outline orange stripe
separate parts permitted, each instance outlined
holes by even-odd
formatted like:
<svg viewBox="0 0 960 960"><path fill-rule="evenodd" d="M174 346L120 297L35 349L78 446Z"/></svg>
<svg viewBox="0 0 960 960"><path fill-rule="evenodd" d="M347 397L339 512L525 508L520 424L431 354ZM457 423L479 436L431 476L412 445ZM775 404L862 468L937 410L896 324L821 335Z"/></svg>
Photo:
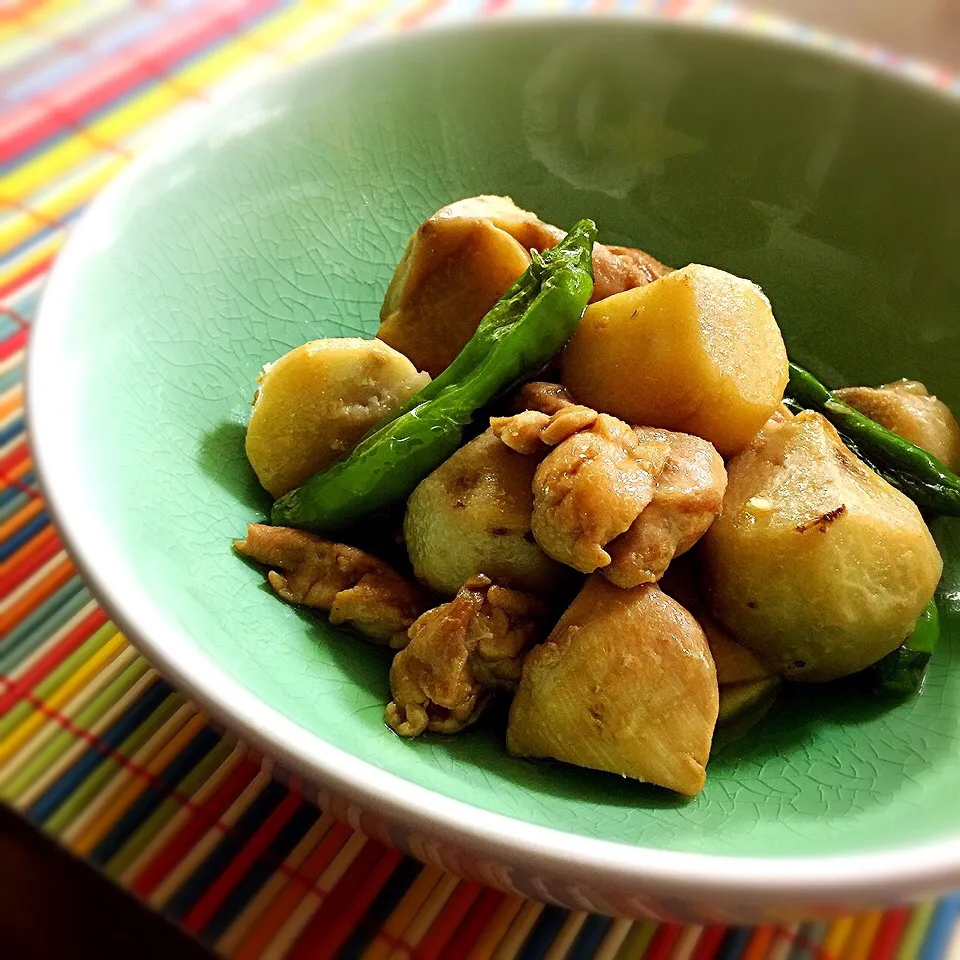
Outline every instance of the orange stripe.
<svg viewBox="0 0 960 960"><path fill-rule="evenodd" d="M19 529L40 514L45 508L43 501L39 499L32 499L20 510L7 520L0 524L0 544L8 539Z"/></svg>
<svg viewBox="0 0 960 960"><path fill-rule="evenodd" d="M776 935L776 928L772 926L758 926L754 931L746 949L742 956L742 960L766 960Z"/></svg>
<svg viewBox="0 0 960 960"><path fill-rule="evenodd" d="M63 561L46 577L29 590L14 603L0 614L0 635L4 634L33 610L37 606L59 589L76 573L75 567L67 556Z"/></svg>
<svg viewBox="0 0 960 960"><path fill-rule="evenodd" d="M337 822L323 838L298 871L298 876L290 881L261 919L256 924L237 951L233 960L256 960L261 957L282 926L291 916L308 891L309 885L315 883L353 833L343 822Z"/></svg>
<svg viewBox="0 0 960 960"><path fill-rule="evenodd" d="M22 384L18 384L4 396L0 398L0 419L3 419L16 409L23 406L23 393Z"/></svg>
<svg viewBox="0 0 960 960"><path fill-rule="evenodd" d="M27 560L34 554L49 544L57 535L55 528L51 525L45 527L34 537L16 551L2 563L0 563L0 582L13 570Z"/></svg>

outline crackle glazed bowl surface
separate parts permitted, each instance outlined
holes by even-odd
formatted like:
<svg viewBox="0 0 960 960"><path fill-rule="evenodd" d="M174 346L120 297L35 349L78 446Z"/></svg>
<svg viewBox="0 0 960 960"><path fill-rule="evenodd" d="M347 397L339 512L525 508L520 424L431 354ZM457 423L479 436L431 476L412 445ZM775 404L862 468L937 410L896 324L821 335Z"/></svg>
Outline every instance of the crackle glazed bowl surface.
<svg viewBox="0 0 960 960"><path fill-rule="evenodd" d="M374 333L381 299L408 235L424 217L453 199L480 193L504 193L558 225L594 217L606 242L640 246L672 265L704 262L755 279L770 296L793 357L834 383L919 378L960 411L960 272L956 267L960 213L960 105L945 95L834 55L720 30L633 20L556 19L444 28L339 51L176 123L104 193L79 225L54 272L31 347L28 396L35 449L52 509L85 573L115 619L160 669L215 716L320 788L322 800L376 836L464 875L584 909L691 920L775 920L927 895L960 882L960 672L954 587L960 582L960 532L946 523L935 528L945 559L945 634L921 697L893 708L827 688L797 687L749 735L714 752L704 793L690 801L613 776L510 758L495 724L453 739L399 740L382 723L389 682L386 654L276 600L257 571L232 555L230 541L268 507L244 458L243 439L255 378L264 363L310 338Z"/></svg>

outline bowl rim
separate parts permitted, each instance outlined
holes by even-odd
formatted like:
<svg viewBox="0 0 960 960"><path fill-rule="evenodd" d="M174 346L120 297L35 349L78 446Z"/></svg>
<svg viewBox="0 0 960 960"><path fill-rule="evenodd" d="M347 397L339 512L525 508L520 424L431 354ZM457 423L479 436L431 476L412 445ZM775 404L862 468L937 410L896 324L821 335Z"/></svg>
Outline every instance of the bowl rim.
<svg viewBox="0 0 960 960"><path fill-rule="evenodd" d="M157 604L130 574L121 552L104 536L93 510L88 510L71 468L79 453L65 427L57 372L68 358L60 355L58 332L68 323L71 287L83 269L90 244L113 206L150 168L217 124L223 114L248 96L274 94L361 52L432 41L437 35L481 30L490 34L568 24L582 32L585 21L624 28L728 36L815 55L913 87L960 107L959 97L916 76L902 73L842 48L824 47L801 37L770 36L723 22L663 19L650 14L557 12L442 23L345 42L256 82L231 85L229 92L181 109L155 127L151 145L124 168L88 206L58 256L41 298L27 356L25 389L28 438L49 513L82 576L113 621L169 682L243 739L303 778L410 832L507 865L518 865L534 874L623 892L648 891L662 898L760 905L789 902L799 906L844 901L904 902L960 885L960 830L941 839L872 852L810 857L761 857L682 852L589 838L495 813L423 788L330 744L259 699L189 641L189 633L166 622Z"/></svg>

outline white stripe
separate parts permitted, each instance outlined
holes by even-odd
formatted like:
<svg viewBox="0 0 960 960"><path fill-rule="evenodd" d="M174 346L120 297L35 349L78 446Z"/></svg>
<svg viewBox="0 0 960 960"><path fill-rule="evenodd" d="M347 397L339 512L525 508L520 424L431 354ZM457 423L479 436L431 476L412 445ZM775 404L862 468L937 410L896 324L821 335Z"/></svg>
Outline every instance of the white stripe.
<svg viewBox="0 0 960 960"><path fill-rule="evenodd" d="M62 550L24 580L0 602L0 615L8 610L66 560L68 559L66 551Z"/></svg>

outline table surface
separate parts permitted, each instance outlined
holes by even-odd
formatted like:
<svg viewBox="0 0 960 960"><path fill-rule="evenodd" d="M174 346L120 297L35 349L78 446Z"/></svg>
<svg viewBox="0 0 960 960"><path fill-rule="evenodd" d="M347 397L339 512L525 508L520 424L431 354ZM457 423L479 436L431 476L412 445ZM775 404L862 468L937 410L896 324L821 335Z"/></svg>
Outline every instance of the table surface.
<svg viewBox="0 0 960 960"><path fill-rule="evenodd" d="M236 741L213 732L197 708L178 697L126 643L89 595L57 538L39 496L24 433L21 376L29 326L50 262L85 203L148 141L152 125L184 102L303 58L351 33L414 27L431 19L498 14L559 5L543 0L315 0L16 0L0 5L0 784L0 892L0 955L19 957L204 957L210 947L225 956L478 957L732 958L960 956L959 900L794 927L745 929L629 923L536 904L455 880L353 833L271 778L270 767ZM767 0L766 6L960 67L960 0ZM639 0L619 6L744 23L744 27L790 33L793 27L702 0ZM942 86L956 85L948 73L905 63L904 68ZM878 58L878 52L854 43L854 51ZM93 862L103 876L63 850Z"/></svg>

